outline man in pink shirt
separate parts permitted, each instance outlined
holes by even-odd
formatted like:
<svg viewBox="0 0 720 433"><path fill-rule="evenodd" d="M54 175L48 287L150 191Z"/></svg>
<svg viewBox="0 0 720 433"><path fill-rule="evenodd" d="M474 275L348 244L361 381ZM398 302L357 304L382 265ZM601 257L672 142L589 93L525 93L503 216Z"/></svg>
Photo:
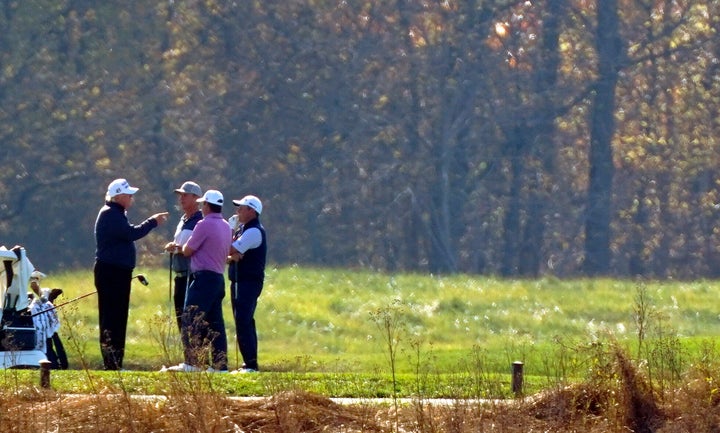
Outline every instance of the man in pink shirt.
<svg viewBox="0 0 720 433"><path fill-rule="evenodd" d="M223 196L218 190L208 190L197 202L202 204L203 219L196 224L189 239L182 248L183 255L190 258L190 269L193 279L187 291L182 320L182 337L185 349L185 362L168 368L163 367L163 371L182 371L186 372L203 371L207 361L208 346L211 350L211 357L207 371L214 372L227 372L227 340L222 310L222 301L225 295L224 270L232 239L232 230L222 215Z"/></svg>

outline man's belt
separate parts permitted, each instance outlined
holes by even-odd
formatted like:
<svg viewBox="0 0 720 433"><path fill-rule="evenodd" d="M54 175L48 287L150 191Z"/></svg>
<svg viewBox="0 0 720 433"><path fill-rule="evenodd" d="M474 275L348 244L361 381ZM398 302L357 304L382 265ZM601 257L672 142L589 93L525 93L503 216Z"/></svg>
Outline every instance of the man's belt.
<svg viewBox="0 0 720 433"><path fill-rule="evenodd" d="M199 270L201 271L196 271L192 273L192 275L195 279L196 278L201 275L206 274L218 275L222 276L224 274L208 270Z"/></svg>
<svg viewBox="0 0 720 433"><path fill-rule="evenodd" d="M176 271L175 274L176 277L184 277L188 276L188 271Z"/></svg>

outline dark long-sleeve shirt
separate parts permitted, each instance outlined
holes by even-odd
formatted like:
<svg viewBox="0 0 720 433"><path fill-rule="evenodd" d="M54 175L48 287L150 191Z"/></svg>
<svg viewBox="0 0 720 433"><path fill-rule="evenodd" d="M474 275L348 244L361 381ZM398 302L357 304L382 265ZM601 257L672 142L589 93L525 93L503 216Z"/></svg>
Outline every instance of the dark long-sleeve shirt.
<svg viewBox="0 0 720 433"><path fill-rule="evenodd" d="M115 202L106 202L99 212L95 224L96 251L95 256L97 261L121 267L133 269L136 263L136 250L134 242L145 236L158 225L156 220L150 217L137 226L129 223L124 208Z"/></svg>

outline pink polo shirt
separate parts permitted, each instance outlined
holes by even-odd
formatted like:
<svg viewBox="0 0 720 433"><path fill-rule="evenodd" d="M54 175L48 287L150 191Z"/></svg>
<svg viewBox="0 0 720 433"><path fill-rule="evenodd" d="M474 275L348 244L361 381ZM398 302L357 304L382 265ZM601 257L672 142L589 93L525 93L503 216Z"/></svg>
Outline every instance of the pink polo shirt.
<svg viewBox="0 0 720 433"><path fill-rule="evenodd" d="M191 272L204 271L211 271L222 274L224 273L227 258L232 240L232 230L220 213L208 213L203 219L198 222L193 230L191 235L187 242L188 247L194 251L191 257L190 267Z"/></svg>

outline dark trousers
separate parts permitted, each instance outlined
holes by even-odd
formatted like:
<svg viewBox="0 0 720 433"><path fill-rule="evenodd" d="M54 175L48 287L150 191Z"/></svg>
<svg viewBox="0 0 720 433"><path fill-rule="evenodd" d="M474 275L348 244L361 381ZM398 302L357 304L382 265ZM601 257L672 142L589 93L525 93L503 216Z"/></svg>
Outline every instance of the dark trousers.
<svg viewBox="0 0 720 433"><path fill-rule="evenodd" d="M51 338L46 339L46 355L49 362L50 360L52 369L61 369L63 370L68 369L69 365L67 355L61 340L58 334L55 332Z"/></svg>
<svg viewBox="0 0 720 433"><path fill-rule="evenodd" d="M118 370L122 368L124 354L129 308L132 269L120 267L96 261L94 269L95 286L97 291L100 345L105 370Z"/></svg>
<svg viewBox="0 0 720 433"><path fill-rule="evenodd" d="M243 368L247 368L258 369L258 345L256 328L254 316L258 299L261 293L263 286L263 281L240 281L238 282L231 282L232 291L231 298L237 338L239 349L243 359Z"/></svg>
<svg viewBox="0 0 720 433"><path fill-rule="evenodd" d="M182 332L182 315L185 304L186 296L186 292L190 282L192 281L192 276L186 274L183 276L176 276L174 279L174 289L173 300L176 317L177 326L179 331Z"/></svg>
<svg viewBox="0 0 720 433"><path fill-rule="evenodd" d="M225 295L224 275L209 271L202 271L193 273L193 278L187 291L185 306L182 317L182 338L185 351L185 363L193 366L200 367L206 363L206 352L209 344L211 361L210 366L219 370L227 370L227 340L222 309L222 300Z"/></svg>

